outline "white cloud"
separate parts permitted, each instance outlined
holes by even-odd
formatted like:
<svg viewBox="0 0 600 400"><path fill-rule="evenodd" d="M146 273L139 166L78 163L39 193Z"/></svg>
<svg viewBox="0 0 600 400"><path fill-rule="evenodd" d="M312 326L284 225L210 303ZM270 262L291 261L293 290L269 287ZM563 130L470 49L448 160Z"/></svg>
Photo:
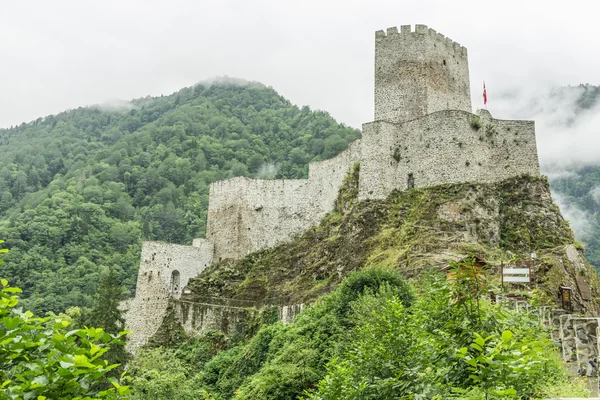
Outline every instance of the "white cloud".
<svg viewBox="0 0 600 400"><path fill-rule="evenodd" d="M553 174L573 174L572 170L585 165L600 165L600 154L598 150L600 146L600 102L590 109L582 110L578 107L577 102L584 89L580 87L573 87L560 89L544 84L520 89L509 89L497 95L492 111L494 116L500 118L528 119L536 121L536 135L539 155L542 168L549 176Z"/></svg>
<svg viewBox="0 0 600 400"><path fill-rule="evenodd" d="M554 201L559 207L564 218L568 220L577 238L583 240L593 232L591 219L589 213L580 209L575 205L567 201L565 197L559 193L554 192L552 194Z"/></svg>
<svg viewBox="0 0 600 400"><path fill-rule="evenodd" d="M113 99L103 102L103 103L90 106L90 108L94 108L101 111L118 112L127 112L137 107L130 101L126 101L118 99Z"/></svg>
<svg viewBox="0 0 600 400"><path fill-rule="evenodd" d="M474 106L481 103L481 81L486 80L492 109L498 88L534 88L542 81L554 86L594 81L600 68L600 53L594 51L600 30L596 20L600 4L586 0L572 0L567 8L563 3L544 0L488 2L476 0L375 0L371 1L345 0L286 2L272 0L240 1L176 0L168 1L69 0L35 1L0 1L0 77L0 127L13 125L67 109L92 104L101 104L113 98L129 99L170 93L210 77L228 75L261 82L274 88L294 103L328 111L334 117L355 128L373 119L373 69L374 31L392 26L424 23L469 48Z"/></svg>
<svg viewBox="0 0 600 400"><path fill-rule="evenodd" d="M274 164L270 163L268 164L263 164L259 169L256 175L256 178L261 179L273 179L276 177L278 170L277 166Z"/></svg>

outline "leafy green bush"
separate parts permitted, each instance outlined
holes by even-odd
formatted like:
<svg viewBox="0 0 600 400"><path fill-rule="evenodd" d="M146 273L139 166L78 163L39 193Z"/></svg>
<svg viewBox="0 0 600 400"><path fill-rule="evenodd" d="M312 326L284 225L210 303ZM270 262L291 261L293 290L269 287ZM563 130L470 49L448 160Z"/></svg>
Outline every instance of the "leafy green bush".
<svg viewBox="0 0 600 400"><path fill-rule="evenodd" d="M212 360L206 364L205 371L202 378L202 383L207 387L209 391L218 393L224 398L232 398L235 392L243 383L246 378L258 372L263 365L269 355L270 345L275 335L283 328L281 324L276 324L262 329L245 345L235 347L218 355Z"/></svg>
<svg viewBox="0 0 600 400"><path fill-rule="evenodd" d="M122 345L121 334L113 337L101 329L91 328L67 330L70 322L51 317L45 318L37 318L29 311L24 312L17 307L19 299L16 293L21 293L20 289L8 286L8 282L2 278L0 292L0 383L0 399L53 399L60 400L83 399L110 399L125 398L130 390L127 386L123 386L114 378L107 378L107 374L119 365L106 362L103 358L112 345ZM7 249L1 249L0 253L5 253Z"/></svg>
<svg viewBox="0 0 600 400"><path fill-rule="evenodd" d="M393 399L400 398L437 399L458 398L465 399L512 398L517 399L542 397L548 393L574 394L582 390L569 383L566 373L548 336L537 320L527 314L504 310L480 298L478 318L473 318L473 311L465 307L466 302L457 301L456 290L444 277L434 275L417 282L419 298L408 311L394 292L384 287L376 293L363 296L352 308L352 318L358 323L349 335L350 340L341 354L329 363L326 376L321 380L316 390L308 393L308 399L317 400L348 398L363 399ZM485 335L478 333L476 329L485 330Z"/></svg>
<svg viewBox="0 0 600 400"><path fill-rule="evenodd" d="M132 399L137 400L157 399L164 400L193 399L202 399L201 388L198 375L193 373L190 367L175 356L175 352L171 349L157 348L142 350L128 366L128 373L133 377L130 384L133 394Z"/></svg>
<svg viewBox="0 0 600 400"><path fill-rule="evenodd" d="M375 268L360 270L349 275L334 292L311 305L290 324L276 323L262 326L255 336L227 350L219 352L209 361L199 353L212 354L219 350L206 343L219 343L219 349L226 347L221 339L199 338L174 350L154 350L150 361L139 363L129 372L135 377L132 384L137 399L155 393L156 400L190 396L214 400L287 399L406 399L518 399L581 394L586 391L570 383L562 364L545 331L536 319L525 313L504 310L478 296L485 292L484 277L473 279L472 258L458 263L454 281L449 281L441 274L426 275L409 285L396 270Z"/></svg>
<svg viewBox="0 0 600 400"><path fill-rule="evenodd" d="M412 290L409 284L400 275L396 270L373 267L357 271L347 276L339 286L333 295L334 297L335 310L340 318L346 318L351 308L352 304L365 294L377 292L383 286L389 286L393 291L395 296L399 298L405 307L410 307L415 298Z"/></svg>

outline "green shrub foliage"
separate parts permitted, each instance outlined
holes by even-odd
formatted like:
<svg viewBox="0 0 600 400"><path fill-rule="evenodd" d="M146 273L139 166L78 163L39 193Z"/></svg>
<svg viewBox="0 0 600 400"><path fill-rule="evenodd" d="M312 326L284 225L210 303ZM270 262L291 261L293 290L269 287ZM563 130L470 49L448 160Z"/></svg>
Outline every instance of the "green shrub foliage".
<svg viewBox="0 0 600 400"><path fill-rule="evenodd" d="M557 353L546 332L532 315L502 309L484 299L469 301L465 298L485 289L477 282L475 293L467 275L450 283L443 274L429 274L410 285L395 270L371 268L351 273L335 291L306 309L293 323L264 325L255 336L241 343L227 342L213 333L180 346L176 350L156 349L143 353L142 359L155 358L154 362L133 363L133 390L140 399L152 392L157 384L172 388L172 393L192 393L199 399L268 399L449 399L517 399L586 394L584 389L570 383ZM217 356L194 361L201 348L203 353ZM468 266L469 258L455 268ZM165 395L156 399L178 398ZM147 376L161 377L150 381Z"/></svg>
<svg viewBox="0 0 600 400"><path fill-rule="evenodd" d="M41 318L35 317L31 312L18 309L20 289L8 286L8 281L1 279L0 286L0 399L53 399L60 400L83 399L126 399L130 390L128 386L121 385L116 378L108 378L108 373L119 365L109 363L103 358L111 346L120 346L122 334L110 335L101 329L91 328L69 330L69 322L53 317Z"/></svg>

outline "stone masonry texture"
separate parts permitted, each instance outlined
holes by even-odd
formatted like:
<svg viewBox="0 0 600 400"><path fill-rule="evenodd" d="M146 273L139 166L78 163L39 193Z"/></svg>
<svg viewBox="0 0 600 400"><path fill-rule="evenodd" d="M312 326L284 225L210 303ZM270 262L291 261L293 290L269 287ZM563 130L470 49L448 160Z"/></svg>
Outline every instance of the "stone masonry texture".
<svg viewBox="0 0 600 400"><path fill-rule="evenodd" d="M128 350L134 350L145 343L158 329L161 324L170 298L178 299L181 295L181 290L187 283L190 278L198 274L212 262L213 249L211 244L205 241L199 246L185 246L158 242L148 241L143 243L135 298L126 304L126 328L133 332L128 338L127 345ZM173 278L178 276L178 280Z"/></svg>
<svg viewBox="0 0 600 400"><path fill-rule="evenodd" d="M416 25L413 32L410 26L402 26L399 32L395 27L376 32L375 57L375 121L384 120L390 122L402 122L418 118L437 111L448 110L459 110L471 112L470 90L467 52L465 48L424 25Z"/></svg>
<svg viewBox="0 0 600 400"><path fill-rule="evenodd" d="M165 315L169 300L178 300L187 281L212 263L227 259L239 259L250 253L287 241L318 223L322 217L333 209L340 185L355 163L360 163L359 199L383 199L395 190L468 182L491 183L522 175L540 175L533 121L512 121L495 119L484 109L472 115L467 52L465 48L424 25L416 25L377 31L375 35L375 121L363 125L362 139L352 142L346 150L334 158L309 164L309 179L289 180L264 180L238 177L213 183L210 188L206 239L194 239L192 247L155 242L144 242L142 250L136 296L122 305L126 309L126 328L134 332L128 342L128 350L135 350L156 333ZM210 326L229 331L244 321L246 310L223 309L209 305L191 305L180 302L175 309L187 332L200 332ZM287 310L280 317L287 321Z"/></svg>
<svg viewBox="0 0 600 400"><path fill-rule="evenodd" d="M264 180L239 177L212 184L210 190L207 230L207 239L215 245L214 261L228 258L238 259L252 252L273 246L279 242L287 240L312 226L317 224L326 213L332 210L341 183L353 164L360 161L360 141L352 142L348 149L332 159L309 164L309 178L297 180Z"/></svg>
<svg viewBox="0 0 600 400"><path fill-rule="evenodd" d="M508 121L492 119L488 111L482 110L476 115L463 111L448 110L433 113L421 118L403 123L396 124L385 121L377 121L363 125L362 149L359 194L359 199L385 198L394 190L405 190L409 187L427 187L445 184L468 182L490 183L521 175L540 175L533 121Z"/></svg>

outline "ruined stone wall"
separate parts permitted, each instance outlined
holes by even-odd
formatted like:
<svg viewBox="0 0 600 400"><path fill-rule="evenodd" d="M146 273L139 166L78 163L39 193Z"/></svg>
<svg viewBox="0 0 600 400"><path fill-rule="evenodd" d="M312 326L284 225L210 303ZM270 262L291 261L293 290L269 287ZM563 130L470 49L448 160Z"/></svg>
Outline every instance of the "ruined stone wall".
<svg viewBox="0 0 600 400"><path fill-rule="evenodd" d="M123 305L127 307L126 316L126 328L133 332L128 338L127 347L130 351L146 343L147 339L155 334L162 322L170 298L180 298L181 290L187 283L190 278L198 274L212 263L213 245L205 241L197 242L197 247L164 243L160 242L147 241L143 243L136 290L136 297Z"/></svg>
<svg viewBox="0 0 600 400"><path fill-rule="evenodd" d="M193 336L202 334L209 330L217 330L226 334L243 333L248 321L257 310L253 308L232 307L228 306L211 304L202 304L183 301L177 301L175 304L175 312L182 326L187 334Z"/></svg>
<svg viewBox="0 0 600 400"><path fill-rule="evenodd" d="M249 328L249 322L260 310L253 307L236 307L225 305L196 303L183 300L175 301L175 309L176 315L185 331L188 335L193 336L202 334L209 330L217 330L229 335L234 334L243 334L245 330ZM277 306L277 319L285 324L292 322L304 309L304 304Z"/></svg>
<svg viewBox="0 0 600 400"><path fill-rule="evenodd" d="M444 184L467 182L490 183L525 174L535 176L540 175L533 121L509 121L493 119L488 111L480 111L480 116L462 111L440 111L415 120L400 124L378 121L363 125L361 168L359 186L359 199L378 198L386 198L394 189L405 190L410 187L426 187ZM474 126L477 122L481 123L481 127Z"/></svg>
<svg viewBox="0 0 600 400"><path fill-rule="evenodd" d="M416 25L413 32L409 26L401 26L400 32L396 27L388 28L386 33L382 30L376 32L375 55L375 119L398 123L418 118L437 111L446 110L461 110L471 112L470 88L467 49L424 25Z"/></svg>
<svg viewBox="0 0 600 400"><path fill-rule="evenodd" d="M213 183L210 190L207 231L207 239L214 244L214 261L229 258L238 259L252 252L273 246L280 242L288 240L312 226L317 224L326 213L331 211L340 186L346 174L354 163L359 161L360 141L354 141L348 149L332 159L309 164L309 178L297 180L264 180L239 177Z"/></svg>

